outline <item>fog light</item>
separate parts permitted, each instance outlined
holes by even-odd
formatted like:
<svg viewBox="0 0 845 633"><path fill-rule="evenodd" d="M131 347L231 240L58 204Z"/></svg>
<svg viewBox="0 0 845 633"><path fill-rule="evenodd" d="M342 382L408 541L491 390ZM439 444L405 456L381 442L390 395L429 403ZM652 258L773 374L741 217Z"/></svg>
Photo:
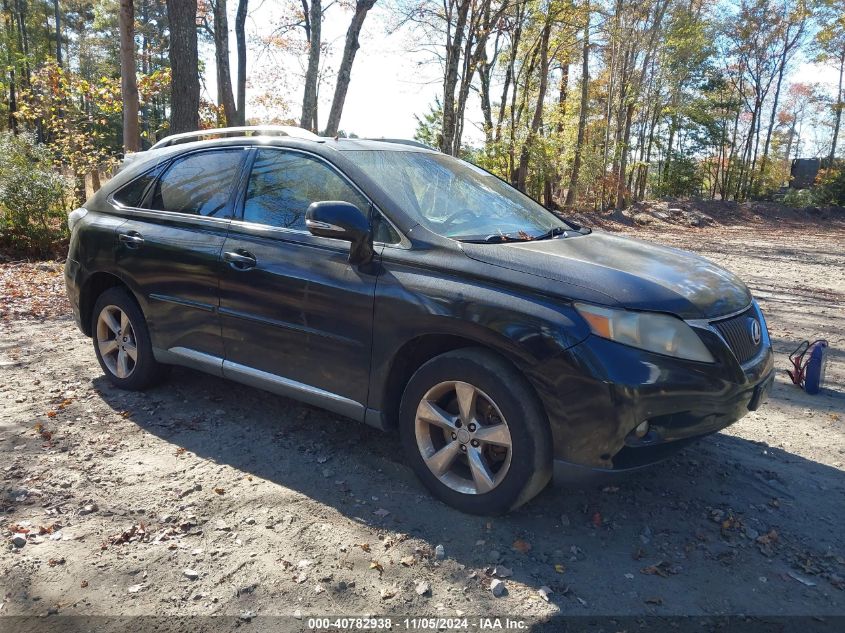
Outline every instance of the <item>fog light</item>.
<svg viewBox="0 0 845 633"><path fill-rule="evenodd" d="M641 439L646 436L649 431L649 425L648 421L644 421L637 426L634 430L634 433L636 437Z"/></svg>

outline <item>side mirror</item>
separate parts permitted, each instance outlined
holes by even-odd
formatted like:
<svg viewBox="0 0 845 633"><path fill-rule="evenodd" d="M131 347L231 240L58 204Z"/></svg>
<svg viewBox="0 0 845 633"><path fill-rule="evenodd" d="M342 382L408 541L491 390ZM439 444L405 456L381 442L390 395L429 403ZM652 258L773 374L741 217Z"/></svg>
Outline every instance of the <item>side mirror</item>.
<svg viewBox="0 0 845 633"><path fill-rule="evenodd" d="M372 258L373 253L372 244L372 237L369 220L359 208L351 203L339 201L323 201L311 203L306 212L306 226L312 235L337 239L351 242L349 258L349 262L353 264L361 264L369 262Z"/></svg>

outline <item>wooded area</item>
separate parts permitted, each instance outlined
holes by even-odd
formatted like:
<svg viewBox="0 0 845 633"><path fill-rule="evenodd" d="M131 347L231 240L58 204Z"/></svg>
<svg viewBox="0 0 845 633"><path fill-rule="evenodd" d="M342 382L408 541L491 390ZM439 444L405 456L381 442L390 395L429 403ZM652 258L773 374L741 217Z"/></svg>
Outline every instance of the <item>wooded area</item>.
<svg viewBox="0 0 845 633"><path fill-rule="evenodd" d="M404 7L405 19L416 24L431 42L446 42L441 50L431 49L443 61L443 98L421 122L418 137L451 154L463 153L552 206L586 206L598 209L621 208L644 197L697 195L740 200L772 193L789 180L789 161L804 152L801 135L815 110L814 124L830 126L829 144L823 150L831 164L836 156L842 107L842 79L845 66L845 14L838 0L742 0L736 3L695 0L592 1L448 0L443 6L414 2ZM837 95L824 94L817 85L786 81L800 53L802 58L832 65L840 76ZM463 147L464 111L469 93L477 90L483 115L484 147L478 150Z"/></svg>
<svg viewBox="0 0 845 633"><path fill-rule="evenodd" d="M406 29L442 75L442 94L435 104L419 103L417 138L447 153L461 155L503 177L552 208L621 209L635 201L660 196L698 196L738 201L771 195L788 182L790 161L811 149L826 159L818 192L794 194L796 204L841 204L845 195L845 178L838 162L845 67L845 11L840 0L384 0L378 5L396 27ZM368 44L361 31L377 0L286 0L283 20L270 35L248 33L249 0L197 0L2 0L0 103L0 131L9 150L0 177L0 206L6 227L15 219L49 215L44 209L64 209L85 197L85 177L95 189L101 175L126 152L145 148L167 134L200 128L264 121L291 123L328 135L343 134L343 113L357 51ZM290 72L302 100L298 120L272 111L279 91L251 74L250 63L259 48L276 47L302 59L303 75ZM348 25L337 69L326 70L324 27L328 19ZM839 76L836 92L793 76L798 62L823 64ZM31 209L10 208L14 188L37 186L42 198L23 194ZM198 52L204 42L214 46L213 68ZM10 185L16 167L34 163L19 183ZM480 128L484 142L466 142L472 125ZM215 99L202 89L209 77L216 79ZM246 97L247 86L259 92L257 107ZM229 63L233 34L236 64Z"/></svg>

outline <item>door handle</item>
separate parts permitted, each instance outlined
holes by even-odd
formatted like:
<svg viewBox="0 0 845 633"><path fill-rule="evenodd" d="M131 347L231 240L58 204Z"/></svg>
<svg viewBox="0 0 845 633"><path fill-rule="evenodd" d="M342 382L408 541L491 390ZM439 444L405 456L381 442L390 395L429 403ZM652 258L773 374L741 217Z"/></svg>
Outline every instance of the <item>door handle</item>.
<svg viewBox="0 0 845 633"><path fill-rule="evenodd" d="M135 231L131 231L128 233L122 233L118 235L119 241L127 245L127 247L137 249L144 245L144 240L140 233Z"/></svg>
<svg viewBox="0 0 845 633"><path fill-rule="evenodd" d="M237 270L247 270L255 267L257 263L254 255L246 251L236 252L223 252L223 260L229 263L231 267Z"/></svg>

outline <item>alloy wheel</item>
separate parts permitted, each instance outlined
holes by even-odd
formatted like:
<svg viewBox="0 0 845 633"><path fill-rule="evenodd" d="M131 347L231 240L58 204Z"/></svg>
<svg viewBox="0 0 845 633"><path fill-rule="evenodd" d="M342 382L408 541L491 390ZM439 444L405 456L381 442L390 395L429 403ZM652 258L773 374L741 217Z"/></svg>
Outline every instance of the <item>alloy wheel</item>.
<svg viewBox="0 0 845 633"><path fill-rule="evenodd" d="M98 317L96 331L97 343L99 351L104 363L111 373L117 377L123 379L130 377L135 369L137 361L137 344L134 329L127 314L117 306L109 305L102 309Z"/></svg>
<svg viewBox="0 0 845 633"><path fill-rule="evenodd" d="M418 405L415 421L415 431L417 446L427 467L443 484L456 491L466 494L482 494L490 492L504 480L511 465L512 445L510 431L504 417L492 398L472 384L461 381L448 381L437 384L426 392Z"/></svg>

